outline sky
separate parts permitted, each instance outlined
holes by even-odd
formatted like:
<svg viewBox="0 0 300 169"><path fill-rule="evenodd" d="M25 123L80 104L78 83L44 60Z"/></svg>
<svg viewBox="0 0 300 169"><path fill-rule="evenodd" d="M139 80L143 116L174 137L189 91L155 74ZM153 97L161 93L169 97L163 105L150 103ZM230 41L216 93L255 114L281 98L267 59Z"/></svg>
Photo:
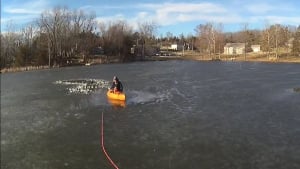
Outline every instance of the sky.
<svg viewBox="0 0 300 169"><path fill-rule="evenodd" d="M67 7L69 10L82 9L87 13L91 11L96 13L96 21L105 22L116 20L124 20L136 30L138 23L147 22L154 22L158 27L156 34L158 36L164 36L168 31L174 35L185 34L183 35L195 34L195 29L197 25L210 22L218 24L223 23L223 32L235 32L243 29L243 25L247 24L249 29L263 29L267 25L276 24L291 25L296 26L300 25L300 0L193 0L189 1L171 0L133 0L129 1L123 0L1 0L1 31L6 32L9 25L14 25L14 29L19 29L31 23L40 17L41 13L47 10L50 10L57 6Z"/></svg>

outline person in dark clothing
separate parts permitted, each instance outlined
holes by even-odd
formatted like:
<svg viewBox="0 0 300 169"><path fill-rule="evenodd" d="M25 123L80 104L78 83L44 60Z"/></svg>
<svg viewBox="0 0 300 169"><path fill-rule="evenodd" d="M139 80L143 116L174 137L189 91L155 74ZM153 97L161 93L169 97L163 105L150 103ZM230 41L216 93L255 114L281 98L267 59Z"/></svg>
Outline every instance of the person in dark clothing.
<svg viewBox="0 0 300 169"><path fill-rule="evenodd" d="M117 76L114 76L112 85L110 89L111 90L113 90L115 92L123 92L123 86L121 82L120 81Z"/></svg>

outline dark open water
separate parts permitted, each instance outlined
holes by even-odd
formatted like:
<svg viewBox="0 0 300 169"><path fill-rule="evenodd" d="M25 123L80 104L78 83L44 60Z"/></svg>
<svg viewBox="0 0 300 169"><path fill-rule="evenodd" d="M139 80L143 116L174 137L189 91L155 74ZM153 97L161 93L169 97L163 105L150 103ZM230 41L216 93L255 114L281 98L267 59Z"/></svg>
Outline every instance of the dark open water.
<svg viewBox="0 0 300 169"><path fill-rule="evenodd" d="M169 61L167 62L140 62L125 64L100 65L87 67L75 67L27 72L1 74L1 169L95 169L112 168L101 150L100 135L101 113L104 112L105 138L105 144L108 152L120 169L300 169L300 93L295 92L293 88L300 87L300 64L276 64L254 63L221 62ZM111 106L106 97L106 89L114 74L118 75L124 86L127 97L126 108ZM63 82L83 81L84 80L94 79L104 83L87 94L83 92L70 92L71 85Z"/></svg>

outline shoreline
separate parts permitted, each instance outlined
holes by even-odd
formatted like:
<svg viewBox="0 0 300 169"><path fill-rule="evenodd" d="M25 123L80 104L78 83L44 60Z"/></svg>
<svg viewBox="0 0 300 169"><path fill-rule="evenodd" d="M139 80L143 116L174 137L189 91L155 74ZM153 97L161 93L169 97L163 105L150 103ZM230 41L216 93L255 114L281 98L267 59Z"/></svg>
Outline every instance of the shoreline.
<svg viewBox="0 0 300 169"><path fill-rule="evenodd" d="M300 64L300 57L292 57L290 56L277 59L273 57L269 57L269 58L264 57L250 56L252 55L247 56L245 61L244 56L230 57L221 55L220 60L219 58L215 59L212 59L212 58L208 56L194 55L186 55L184 56L173 56L155 57L147 58L144 60L137 60L140 61L160 61L179 60L183 60L204 61L210 61L231 62L248 62L267 63L274 64L279 63L296 64ZM55 68L60 68L58 67L53 67L49 68L49 66L47 65L43 65L39 66L29 66L21 67L1 68L1 74L4 73L8 73L21 72L38 70ZM106 64L121 63L128 63L126 62L117 62L101 63L97 63L95 61L92 65ZM61 66L64 67L85 66L89 66L91 65L80 64L82 65L77 65Z"/></svg>
<svg viewBox="0 0 300 169"><path fill-rule="evenodd" d="M216 61L235 62L251 62L276 64L277 63L293 63L300 64L300 57L292 56L286 56L277 58L273 56L267 57L267 55L263 54L247 54L246 56L246 60L244 55L221 55L215 56L215 59L207 55L192 55L190 54L183 57L187 58L191 60L206 61Z"/></svg>
<svg viewBox="0 0 300 169"><path fill-rule="evenodd" d="M2 69L1 67L1 74L4 73L9 73L20 72L31 71L36 70L49 69L49 68L48 64L46 67L46 65L42 65L40 66L32 66L16 67L4 68Z"/></svg>

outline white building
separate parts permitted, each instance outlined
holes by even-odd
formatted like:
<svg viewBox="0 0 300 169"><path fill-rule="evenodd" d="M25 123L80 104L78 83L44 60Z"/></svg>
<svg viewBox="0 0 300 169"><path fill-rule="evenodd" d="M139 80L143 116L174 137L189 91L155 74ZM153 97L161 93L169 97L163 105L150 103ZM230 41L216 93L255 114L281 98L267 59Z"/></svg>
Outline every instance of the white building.
<svg viewBox="0 0 300 169"><path fill-rule="evenodd" d="M178 50L178 45L176 44L172 44L171 46L171 50Z"/></svg>
<svg viewBox="0 0 300 169"><path fill-rule="evenodd" d="M253 52L260 52L260 45L251 45L251 48Z"/></svg>
<svg viewBox="0 0 300 169"><path fill-rule="evenodd" d="M183 45L179 44L172 44L170 48L172 50L179 51L177 50L182 50L183 49Z"/></svg>
<svg viewBox="0 0 300 169"><path fill-rule="evenodd" d="M224 47L224 54L229 55L240 54L244 54L245 50L245 43L226 43L226 45Z"/></svg>

